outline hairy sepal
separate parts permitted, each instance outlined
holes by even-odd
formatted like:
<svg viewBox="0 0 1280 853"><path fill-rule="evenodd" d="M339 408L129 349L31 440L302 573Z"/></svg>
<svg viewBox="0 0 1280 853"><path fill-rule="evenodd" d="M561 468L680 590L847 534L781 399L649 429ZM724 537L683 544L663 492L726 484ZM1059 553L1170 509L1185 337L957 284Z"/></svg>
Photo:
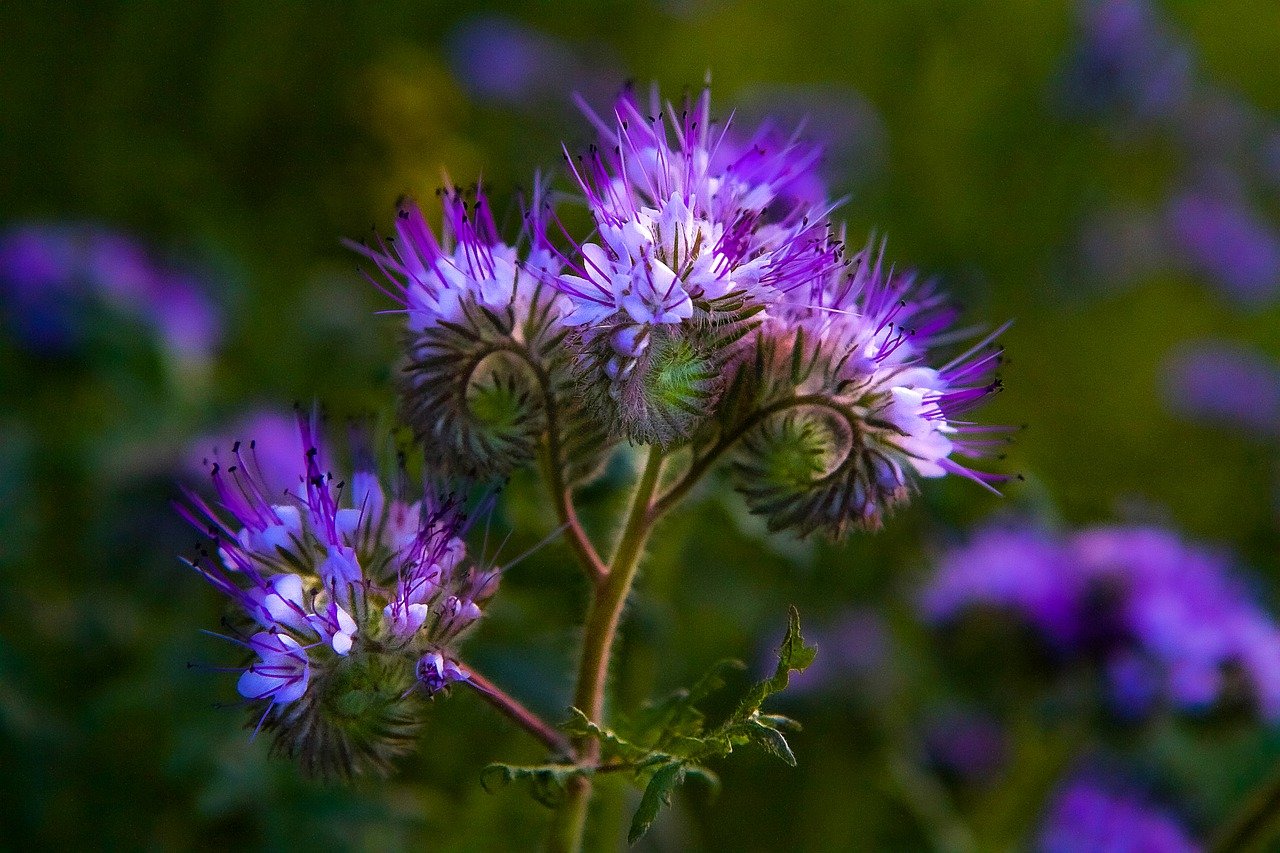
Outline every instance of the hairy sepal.
<svg viewBox="0 0 1280 853"><path fill-rule="evenodd" d="M399 655L365 651L342 657L331 655L316 662L311 682L302 699L270 710L261 728L274 736L272 753L293 758L307 775L319 778L349 780L366 775L387 776L392 772L396 760L414 749L423 723L425 705L414 687L412 663Z"/></svg>
<svg viewBox="0 0 1280 853"><path fill-rule="evenodd" d="M743 354L742 341L757 324L754 318L760 309L739 302L697 306L693 319L680 324L653 326L646 330L647 344L641 355L619 359L609 341L616 326L607 324L578 338L582 355L580 377L582 393L614 434L637 444L655 444L668 448L691 439L711 420L722 395L729 366ZM607 368L612 360L617 366L616 375L610 379Z"/></svg>

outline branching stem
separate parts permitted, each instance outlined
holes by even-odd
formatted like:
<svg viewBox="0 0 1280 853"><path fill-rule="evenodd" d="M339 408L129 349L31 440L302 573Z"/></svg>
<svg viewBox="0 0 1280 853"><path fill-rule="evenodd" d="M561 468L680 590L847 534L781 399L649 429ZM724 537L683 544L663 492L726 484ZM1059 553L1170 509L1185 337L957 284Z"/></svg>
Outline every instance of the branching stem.
<svg viewBox="0 0 1280 853"><path fill-rule="evenodd" d="M559 521L564 528L568 543L582 567L594 584L599 585L607 572L607 568L587 535L578 518L572 498L572 492L564 478L564 459L558 401L552 387L551 378L547 371L525 347L513 342L506 342L486 353L486 357L498 351L510 352L525 362L536 377L542 393L546 423L546 440L540 458L543 476Z"/></svg>

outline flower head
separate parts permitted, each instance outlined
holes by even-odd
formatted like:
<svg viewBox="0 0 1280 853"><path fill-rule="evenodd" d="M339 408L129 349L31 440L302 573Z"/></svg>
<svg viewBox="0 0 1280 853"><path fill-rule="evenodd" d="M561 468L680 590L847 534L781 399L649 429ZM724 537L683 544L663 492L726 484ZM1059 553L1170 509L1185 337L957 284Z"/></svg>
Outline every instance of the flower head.
<svg viewBox="0 0 1280 853"><path fill-rule="evenodd" d="M448 659L457 640L481 616L481 607L496 588L496 571L465 570L464 517L455 500L430 495L414 502L384 490L370 459L360 460L349 482L337 481L324 465L325 456L314 424L300 414L298 425L304 452L297 461L295 484L281 493L267 488L258 467L254 444L235 444L229 464L210 464L215 500L211 503L192 493L185 515L214 541L191 565L231 600L237 611L231 624L243 626L248 638L240 641L251 656L237 687L246 700L268 702L259 724L277 732L277 748L300 758L307 769L323 774L352 775L370 767L385 771L391 758L405 750L420 721L412 688L419 681L432 695L440 689L439 679L425 679L417 662L425 655L437 655L446 670L460 672Z"/></svg>
<svg viewBox="0 0 1280 853"><path fill-rule="evenodd" d="M917 286L914 275L886 269L881 252L869 247L815 279L776 290L768 301L759 330L757 362L747 367L770 377L766 398L781 413L750 441L753 452L744 463L742 489L754 506L769 508L774 526L843 531L849 524L875 529L893 508L909 499L915 479L959 475L990 489L1009 478L973 469L959 459L981 457L1006 444L1010 428L984 426L963 416L1002 387L995 375L1003 354L993 343L1001 328L948 360L936 356L937 350L957 339L952 327L957 312L927 286Z"/></svg>
<svg viewBox="0 0 1280 853"><path fill-rule="evenodd" d="M546 282L560 271L560 261L547 240L546 225L550 209L541 180L537 179L522 238L513 244L502 241L484 191L464 192L449 187L441 192L443 226L438 239L417 204L406 200L398 208L395 239L376 238L372 246L349 244L376 265L382 280L370 279L399 303L407 317L407 360L400 381L402 414L420 439L442 448L432 459L445 473L480 477L503 476L532 459L550 408L561 408L572 417L570 355L561 344L567 331L560 318L566 307L562 295ZM559 396L559 406L548 402Z"/></svg>
<svg viewBox="0 0 1280 853"><path fill-rule="evenodd" d="M607 120L583 106L601 137L585 157L569 158L569 167L597 227L593 239L574 242L573 256L565 258L566 271L553 279L573 307L564 321L578 329L587 355L586 368L607 377L623 431L637 440L664 443L686 436L712 402L725 348L740 336L724 333L759 309L766 294L811 276L838 261L827 239L826 207L807 203L805 194L787 191L812 176L821 151L765 125L749 137L736 139L727 126L716 127L711 118L709 89L680 109L661 102L655 88L646 112L632 90L623 91ZM678 398L668 407L664 395Z"/></svg>

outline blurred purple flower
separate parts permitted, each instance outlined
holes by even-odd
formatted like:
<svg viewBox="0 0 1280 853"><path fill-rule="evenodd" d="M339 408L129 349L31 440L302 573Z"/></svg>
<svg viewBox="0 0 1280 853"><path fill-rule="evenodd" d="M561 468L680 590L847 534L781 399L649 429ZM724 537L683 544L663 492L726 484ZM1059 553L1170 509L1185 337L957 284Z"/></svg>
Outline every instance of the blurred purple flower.
<svg viewBox="0 0 1280 853"><path fill-rule="evenodd" d="M1094 853L1098 851L1132 851L1138 853L1188 853L1202 849L1181 824L1174 813L1155 804L1142 794L1125 788L1116 782L1081 776L1069 781L1061 787L1051 800L1034 848L1039 853Z"/></svg>
<svg viewBox="0 0 1280 853"><path fill-rule="evenodd" d="M1157 119L1168 118L1186 104L1192 93L1195 80L1193 57L1188 46L1178 39L1154 9L1143 0L1086 0L1081 5L1080 18L1081 38L1068 75L1068 99L1075 105L1086 110L1113 110L1142 118Z"/></svg>
<svg viewBox="0 0 1280 853"><path fill-rule="evenodd" d="M1280 363L1249 347L1225 341L1200 341L1186 344L1170 356L1164 365L1165 395L1168 406L1176 415L1190 420L1231 427L1266 436L1280 436Z"/></svg>
<svg viewBox="0 0 1280 853"><path fill-rule="evenodd" d="M867 681L887 671L892 652L891 639L888 626L881 615L869 609L853 609L834 622L805 629L809 642L817 646L820 653L805 671L793 673L789 689L797 694L837 690L854 685L865 688ZM774 642L770 647L771 652L778 645Z"/></svg>
<svg viewBox="0 0 1280 853"><path fill-rule="evenodd" d="M77 327L86 297L77 278L79 250L73 230L69 226L27 225L14 228L0 235L0 308L8 317L13 333L31 349L48 352L73 348L81 332Z"/></svg>
<svg viewBox="0 0 1280 853"><path fill-rule="evenodd" d="M1084 588L1083 580L1074 572L1059 542L1050 534L1038 530L995 527L978 532L968 544L945 554L922 595L921 606L926 619L934 624L949 621L968 608L980 607L1007 610L1024 619L1058 647L1068 647L1080 638L1080 611Z"/></svg>
<svg viewBox="0 0 1280 853"><path fill-rule="evenodd" d="M1150 661L1162 673L1163 691L1177 707L1205 711L1224 696L1226 668L1240 667L1249 680L1260 714L1268 720L1280 719L1280 628L1254 601L1242 582L1232 572L1228 554L1184 543L1177 535L1161 529L1116 527L1088 530L1076 535L1070 545L1074 560L1087 578L1113 581L1122 588L1121 617L1134 652Z"/></svg>
<svg viewBox="0 0 1280 853"><path fill-rule="evenodd" d="M119 312L136 317L154 329L165 351L182 364L197 366L209 361L221 335L221 320L196 278L158 262L151 252L132 237L100 226L80 223L30 223L0 234L0 298L6 303L21 336L35 348L47 344L60 348L75 346L77 335L72 334L89 303L97 301Z"/></svg>
<svg viewBox="0 0 1280 853"><path fill-rule="evenodd" d="M579 92L593 102L613 91L624 77L611 60L509 18L485 15L465 20L449 33L446 47L452 71L474 97L520 108L533 109L560 102L569 107L568 92Z"/></svg>
<svg viewBox="0 0 1280 853"><path fill-rule="evenodd" d="M974 608L993 607L1006 610L1026 621L1066 654L1101 655L1116 708L1128 715L1144 714L1161 697L1180 709L1203 713L1221 701L1234 699L1227 673L1243 673L1258 713L1267 720L1280 720L1280 628L1254 601L1223 553L1187 543L1171 532L1155 528L1105 527L1088 529L1068 538L1034 531L996 528L980 532L970 544L946 554L922 594L922 608L926 619L936 624L955 620Z"/></svg>
<svg viewBox="0 0 1280 853"><path fill-rule="evenodd" d="M1186 261L1195 271L1210 278L1231 298L1245 305L1257 305L1274 299L1280 289L1280 235L1245 202L1226 193L1191 191L1178 196L1171 202L1168 213L1170 228Z"/></svg>

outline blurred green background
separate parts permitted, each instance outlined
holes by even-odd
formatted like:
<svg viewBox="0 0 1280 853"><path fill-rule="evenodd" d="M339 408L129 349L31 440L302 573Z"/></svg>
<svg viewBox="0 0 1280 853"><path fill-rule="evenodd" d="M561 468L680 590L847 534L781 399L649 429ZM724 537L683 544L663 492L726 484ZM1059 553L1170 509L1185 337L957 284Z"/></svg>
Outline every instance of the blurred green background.
<svg viewBox="0 0 1280 853"><path fill-rule="evenodd" d="M77 354L40 357L6 338L0 360L0 847L88 849L527 849L538 844L546 814L518 791L483 792L478 771L491 760L538 760L537 750L470 694L437 703L421 750L395 778L344 788L305 780L242 730L232 679L187 664L230 664L234 654L198 629L216 627L221 601L174 558L195 540L170 508L197 440L253 408L320 399L335 413L388 412L398 325L338 240L389 227L398 195L431 196L445 167L459 184L484 178L501 210L536 169L556 169L560 140L583 146L590 132L552 76L514 97L497 96L474 81L487 21L529 28L567 54L587 93L607 93L629 78L658 81L670 97L712 75L714 108L804 113L837 136L827 174L853 235L887 234L890 258L938 277L977 323L1013 318L1005 392L980 417L1029 426L1001 466L1026 476L1001 501L963 482L934 483L882 533L836 544L767 537L726 488L707 489L660 530L629 614L615 687L625 703L688 682L723 655L758 661L779 636L791 602L811 625L834 624L855 608L879 613L893 638L888 656L844 689L810 692L787 706L807 727L795 740L797 770L752 752L723 761L724 792L714 800L687 791L642 844L644 850L929 849L948 820L928 815L935 781L913 777L919 727L937 710L979 695L1011 722L1013 758L998 783L960 785L949 794L984 845L1023 844L1051 781L1087 740L1105 736L1178 796L1193 828L1209 828L1280 754L1280 738L1257 729L1203 732L1168 723L1110 737L1035 706L1015 667L995 687L939 662L937 646L910 618L910 595L934 548L993 512L1021 511L1074 523L1154 519L1238 549L1273 603L1280 569L1276 442L1176 419L1162 400L1161 364L1182 341L1209 336L1242 341L1280 358L1280 308L1236 308L1191 274L1166 270L1108 286L1079 257L1080 230L1101 210L1160 205L1186 163L1163 132L1126 131L1065 105L1078 8L1057 2L560 2L553 4L0 3L0 221L88 220L119 228L199 267L225 320L224 343L207 371L179 370L126 318L101 317ZM553 718L564 710L586 589L557 542L513 571L471 648L491 676ZM1280 114L1280 6L1266 0L1168 4L1162 14L1197 50L1198 72L1269 116ZM495 524L512 530L511 555L555 525L531 481L517 479ZM586 519L602 542L628 469L625 454L584 497ZM605 810L634 805L635 793L606 790Z"/></svg>

